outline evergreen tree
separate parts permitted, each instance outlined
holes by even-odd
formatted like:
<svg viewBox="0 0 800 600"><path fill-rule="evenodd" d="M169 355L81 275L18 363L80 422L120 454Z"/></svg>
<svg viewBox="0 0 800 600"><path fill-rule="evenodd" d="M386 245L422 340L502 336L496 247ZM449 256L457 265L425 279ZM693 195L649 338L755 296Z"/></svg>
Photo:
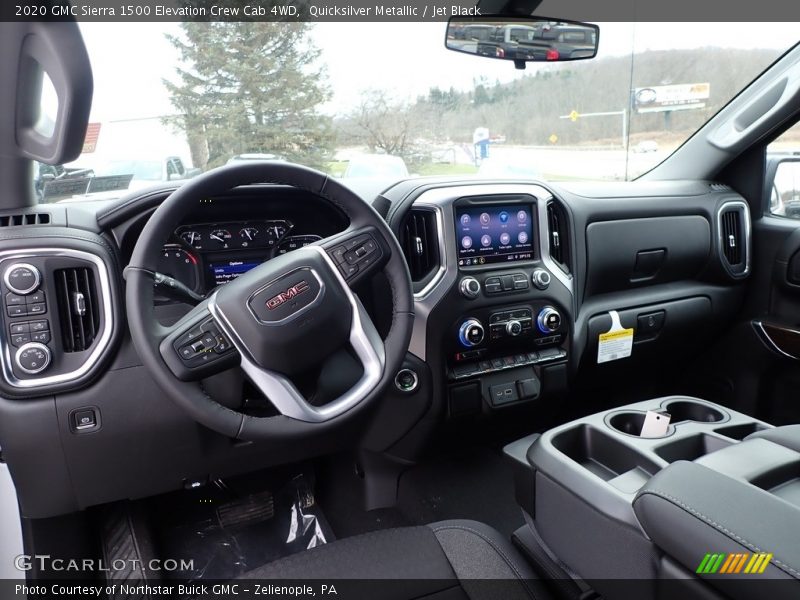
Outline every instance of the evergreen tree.
<svg viewBox="0 0 800 600"><path fill-rule="evenodd" d="M223 164L233 155L243 153L269 153L309 166L322 167L330 155L333 142L331 119L319 113L319 108L331 95L324 81L324 70L318 66L319 51L309 38L310 25L306 23L246 22L182 23L183 36L168 36L169 41L181 52L182 64L177 70L177 82L165 81L173 104L182 116L179 120L192 144L193 159L196 165L209 168Z"/></svg>

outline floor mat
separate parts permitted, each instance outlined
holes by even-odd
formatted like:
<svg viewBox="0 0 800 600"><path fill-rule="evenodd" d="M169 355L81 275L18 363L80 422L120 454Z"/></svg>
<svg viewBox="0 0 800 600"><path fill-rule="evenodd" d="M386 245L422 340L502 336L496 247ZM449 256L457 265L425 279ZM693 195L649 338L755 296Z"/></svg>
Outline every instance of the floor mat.
<svg viewBox="0 0 800 600"><path fill-rule="evenodd" d="M192 581L204 579L228 580L276 559L332 541L333 533L315 498L313 487L313 477L309 474L300 474L267 488L252 479L221 482L159 498L150 511L160 557L179 557L192 563L190 569L169 572L171 577Z"/></svg>
<svg viewBox="0 0 800 600"><path fill-rule="evenodd" d="M414 467L405 473L400 480L398 509L408 522L415 524L423 524L450 519L473 519L487 524L508 536L524 523L521 511L515 500L513 474L510 467L504 460L499 450L483 447L473 447L460 452L441 455Z"/></svg>

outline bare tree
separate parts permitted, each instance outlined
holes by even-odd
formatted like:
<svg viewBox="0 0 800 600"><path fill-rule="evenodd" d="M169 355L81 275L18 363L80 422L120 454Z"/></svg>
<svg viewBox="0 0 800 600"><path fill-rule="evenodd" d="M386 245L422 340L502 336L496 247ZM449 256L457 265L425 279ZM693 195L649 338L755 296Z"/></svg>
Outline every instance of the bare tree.
<svg viewBox="0 0 800 600"><path fill-rule="evenodd" d="M371 150L404 157L413 153L413 140L415 136L415 121L411 105L401 102L393 102L387 95L385 91L379 90L370 90L364 94L363 100L352 116L351 120L357 135Z"/></svg>

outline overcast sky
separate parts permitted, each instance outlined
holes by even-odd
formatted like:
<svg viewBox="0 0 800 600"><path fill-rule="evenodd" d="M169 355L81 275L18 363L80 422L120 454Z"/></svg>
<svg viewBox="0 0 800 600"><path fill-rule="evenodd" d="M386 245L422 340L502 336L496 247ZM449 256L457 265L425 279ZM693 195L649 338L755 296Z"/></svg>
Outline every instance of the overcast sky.
<svg viewBox="0 0 800 600"><path fill-rule="evenodd" d="M445 23L317 23L310 34L320 48L334 96L326 111L332 113L346 112L357 103L361 92L367 87L387 89L397 96L413 98L434 86L462 89L471 87L474 78L485 77L490 81L506 81L522 76L523 72L515 70L510 62L474 57L444 50ZM179 25L175 23L81 23L94 70L95 88L92 121L108 121L159 116L173 113L162 79L174 77L174 68L178 61L177 51L166 41L164 33L179 33ZM786 49L800 40L797 23L721 23L601 23L599 57L629 54L632 47L638 51L706 46ZM527 73L538 67L530 64ZM590 69L591 62L581 63Z"/></svg>

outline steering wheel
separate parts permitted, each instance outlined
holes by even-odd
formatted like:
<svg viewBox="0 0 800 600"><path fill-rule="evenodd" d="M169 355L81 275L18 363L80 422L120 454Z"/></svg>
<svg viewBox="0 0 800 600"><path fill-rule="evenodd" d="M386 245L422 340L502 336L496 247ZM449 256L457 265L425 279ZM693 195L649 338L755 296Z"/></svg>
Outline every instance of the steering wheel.
<svg viewBox="0 0 800 600"><path fill-rule="evenodd" d="M141 233L126 271L126 310L132 339L142 361L164 393L200 423L231 438L246 440L289 440L335 428L365 412L383 392L400 367L409 344L413 322L413 299L407 266L397 241L380 214L345 186L312 169L286 163L257 162L228 165L202 174L178 188L156 209ZM154 313L154 278L162 245L184 218L202 199L225 193L234 187L256 183L286 185L305 190L330 202L344 213L350 223L346 231L268 261L214 291L172 327L159 324ZM320 366L329 355L348 346L361 365L361 379L336 399L321 406L310 403L291 379ZM206 393L202 380L238 365L281 415L271 417L254 417L225 407ZM391 328L383 340L359 300L350 287L373 276L382 269L391 287Z"/></svg>

